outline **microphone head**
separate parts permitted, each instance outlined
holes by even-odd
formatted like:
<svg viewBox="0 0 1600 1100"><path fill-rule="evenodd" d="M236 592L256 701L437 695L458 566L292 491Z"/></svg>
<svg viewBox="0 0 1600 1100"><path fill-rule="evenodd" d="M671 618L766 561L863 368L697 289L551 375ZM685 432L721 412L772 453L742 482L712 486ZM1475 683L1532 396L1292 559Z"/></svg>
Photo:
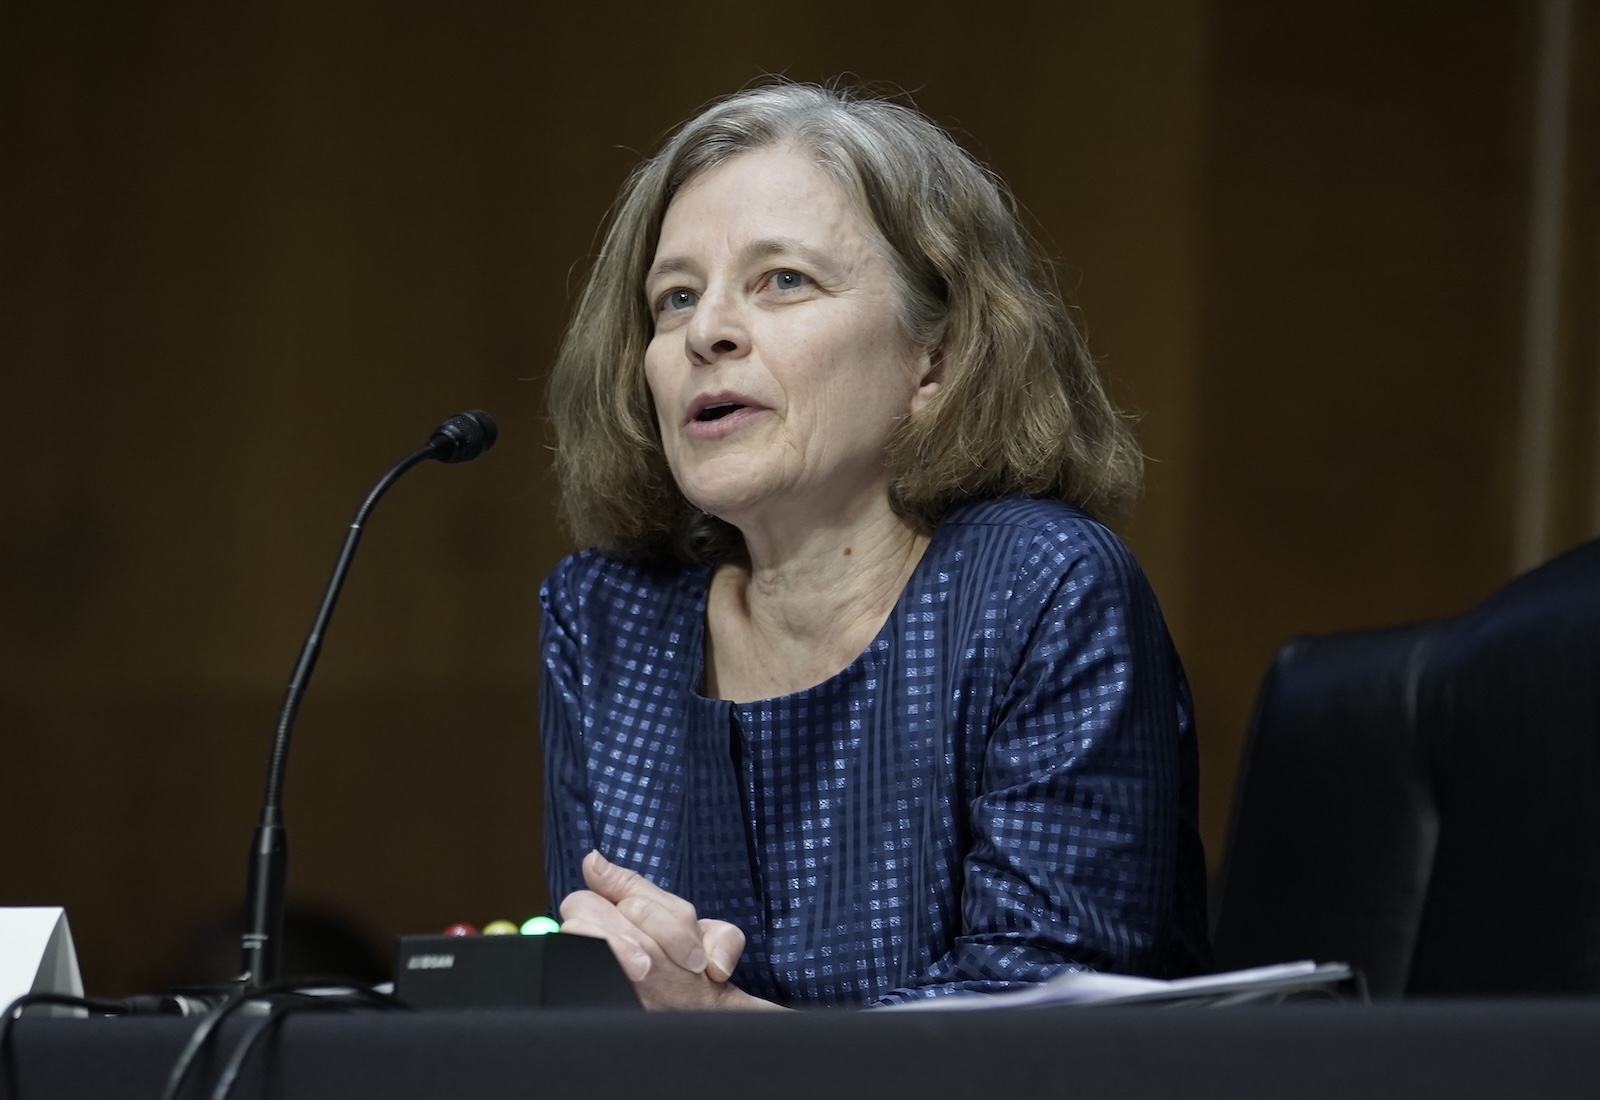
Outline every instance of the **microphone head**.
<svg viewBox="0 0 1600 1100"><path fill-rule="evenodd" d="M471 461L479 457L497 442L498 426L489 413L479 410L472 410L451 417L435 430L428 442L433 451L432 457L447 464Z"/></svg>

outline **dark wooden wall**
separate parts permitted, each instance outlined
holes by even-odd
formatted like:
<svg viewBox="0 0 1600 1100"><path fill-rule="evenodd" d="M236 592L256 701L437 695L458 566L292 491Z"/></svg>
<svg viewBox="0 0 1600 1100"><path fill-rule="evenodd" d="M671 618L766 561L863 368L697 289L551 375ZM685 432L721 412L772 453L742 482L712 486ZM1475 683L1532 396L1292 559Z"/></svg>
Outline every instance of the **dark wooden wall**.
<svg viewBox="0 0 1600 1100"><path fill-rule="evenodd" d="M479 465L419 469L393 491L371 524L299 725L288 782L292 896L349 915L374 938L543 909L535 676L536 584L567 544L556 523L541 410L543 378L599 222L623 176L669 127L712 98L771 72L812 80L842 73L902 87L1010 181L1083 308L1091 340L1153 459L1147 496L1126 531L1161 592L1202 708L1206 839L1216 859L1251 697L1274 647L1290 636L1463 610L1510 574L1537 28L1533 6L1507 2L1314 5L1199 0L896 6L414 4L358 0L245 7L61 0L11 11L0 48L0 396L10 434L0 518L0 904L66 904L91 990L127 992L160 980L194 924L237 905L277 701L347 521L372 479L452 411L483 406L502 421L502 444ZM1571 464L1592 493L1592 422L1578 418ZM1571 332L1594 331L1592 266ZM1570 375L1592 391L1593 352L1574 345Z"/></svg>

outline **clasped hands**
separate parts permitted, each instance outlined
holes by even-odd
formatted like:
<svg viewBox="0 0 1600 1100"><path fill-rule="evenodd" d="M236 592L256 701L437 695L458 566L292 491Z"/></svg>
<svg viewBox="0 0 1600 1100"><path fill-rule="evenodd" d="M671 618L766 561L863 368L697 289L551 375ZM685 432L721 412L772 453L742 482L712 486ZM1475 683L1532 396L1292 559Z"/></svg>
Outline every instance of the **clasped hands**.
<svg viewBox="0 0 1600 1100"><path fill-rule="evenodd" d="M562 932L606 939L626 976L632 981L643 1005L650 1009L715 1009L774 1008L779 1006L743 992L728 981L746 945L743 931L728 922L698 918L694 906L632 871L609 862L596 850L583 859L582 870L588 889L571 892L561 903Z"/></svg>

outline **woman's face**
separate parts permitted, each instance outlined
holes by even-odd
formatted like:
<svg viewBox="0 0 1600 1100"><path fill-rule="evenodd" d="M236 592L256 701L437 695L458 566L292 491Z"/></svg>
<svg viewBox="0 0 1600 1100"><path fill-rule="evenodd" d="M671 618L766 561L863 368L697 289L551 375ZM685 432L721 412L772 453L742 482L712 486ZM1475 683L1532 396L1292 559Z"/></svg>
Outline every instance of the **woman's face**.
<svg viewBox="0 0 1600 1100"><path fill-rule="evenodd" d="M936 392L928 351L913 345L900 326L889 265L876 236L840 187L809 159L782 147L744 153L690 181L669 205L645 288L656 323L644 360L665 450L679 487L694 505L744 529L780 517L786 523L835 518L888 504L884 449L897 423Z"/></svg>

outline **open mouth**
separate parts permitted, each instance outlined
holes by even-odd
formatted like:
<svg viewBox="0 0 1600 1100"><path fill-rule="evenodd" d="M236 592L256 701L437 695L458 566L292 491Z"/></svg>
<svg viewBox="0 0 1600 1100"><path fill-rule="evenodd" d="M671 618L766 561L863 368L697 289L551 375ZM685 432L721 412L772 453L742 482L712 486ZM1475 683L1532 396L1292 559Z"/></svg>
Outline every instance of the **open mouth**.
<svg viewBox="0 0 1600 1100"><path fill-rule="evenodd" d="M727 403L708 406L697 414L695 420L701 422L708 422L718 420L748 406L735 403Z"/></svg>

